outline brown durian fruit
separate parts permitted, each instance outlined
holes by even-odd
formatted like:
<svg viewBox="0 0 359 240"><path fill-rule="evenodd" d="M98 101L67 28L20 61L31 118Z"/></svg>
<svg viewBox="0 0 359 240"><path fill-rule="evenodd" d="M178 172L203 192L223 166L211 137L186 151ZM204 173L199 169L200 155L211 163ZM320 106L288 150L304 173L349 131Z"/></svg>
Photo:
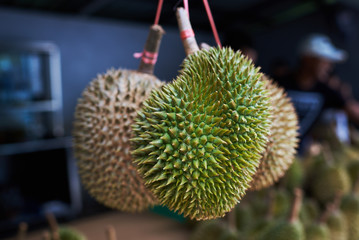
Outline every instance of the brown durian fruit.
<svg viewBox="0 0 359 240"><path fill-rule="evenodd" d="M269 142L264 153L263 152L261 162L255 174L251 183L251 190L259 190L273 185L278 179L282 177L293 162L296 153L296 149L298 142L298 119L293 105L283 89L265 76L261 79L265 82L266 88L269 92L272 109L271 112L271 119L272 125L270 131Z"/></svg>
<svg viewBox="0 0 359 240"><path fill-rule="evenodd" d="M164 83L151 74L154 66L142 58L140 66L138 71L120 69L116 70L110 70L94 79L84 91L78 102L75 113L74 132L73 130L75 156L78 161L79 172L83 185L96 200L108 207L123 211L137 212L152 206L156 203L155 197L145 186L143 180L137 172L136 166L132 161L130 140L133 136L131 127L143 102L148 98L153 89L159 89ZM146 52L158 52L159 43L164 31L160 26L155 25L150 28L150 33L145 46Z"/></svg>

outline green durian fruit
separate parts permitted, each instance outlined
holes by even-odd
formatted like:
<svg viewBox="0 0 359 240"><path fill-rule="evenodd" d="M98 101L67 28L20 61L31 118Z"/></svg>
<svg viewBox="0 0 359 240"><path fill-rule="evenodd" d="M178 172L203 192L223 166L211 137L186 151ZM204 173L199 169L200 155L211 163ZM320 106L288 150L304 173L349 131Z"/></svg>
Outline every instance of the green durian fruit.
<svg viewBox="0 0 359 240"><path fill-rule="evenodd" d="M280 219L278 220L259 237L259 240L266 240L270 239L281 240L305 240L305 235L304 228L301 222L299 221L298 216L299 210L301 206L302 198L302 193L298 188L295 192L295 197L293 203L291 212L288 220Z"/></svg>
<svg viewBox="0 0 359 240"><path fill-rule="evenodd" d="M350 194L346 196L345 196L342 201L341 208L346 219L348 226L348 240L358 240L359 238L359 196L356 194Z"/></svg>
<svg viewBox="0 0 359 240"><path fill-rule="evenodd" d="M330 232L327 225L324 223L312 222L312 224L308 225L305 229L305 239L308 240L329 240L330 238Z"/></svg>
<svg viewBox="0 0 359 240"><path fill-rule="evenodd" d="M262 154L261 162L255 174L251 183L251 190L259 190L273 185L278 179L282 177L293 162L298 142L298 118L295 110L290 98L288 98L283 88L280 87L265 76L262 77L265 86L269 93L271 106L271 118L272 124L270 130L269 142L267 145L265 150Z"/></svg>
<svg viewBox="0 0 359 240"><path fill-rule="evenodd" d="M248 231L253 223L254 220L253 217L252 209L251 209L250 205L241 203L239 205L238 203L234 210L235 211L236 227L238 231L244 232Z"/></svg>
<svg viewBox="0 0 359 240"><path fill-rule="evenodd" d="M64 227L60 227L58 231L60 239L58 240L87 240L87 238L80 232L72 228Z"/></svg>
<svg viewBox="0 0 359 240"><path fill-rule="evenodd" d="M305 174L302 164L301 159L297 157L298 158L295 158L292 164L287 171L282 179L282 182L285 187L290 191L293 191L295 188L302 187L302 186L304 182Z"/></svg>
<svg viewBox="0 0 359 240"><path fill-rule="evenodd" d="M218 240L228 229L228 227L223 221L215 219L217 220L210 220L204 221L199 223L191 235L190 239L193 240L205 240L203 239L210 240Z"/></svg>
<svg viewBox="0 0 359 240"><path fill-rule="evenodd" d="M291 207L292 197L291 199L291 194L285 189L278 189L274 190L274 198L272 204L272 213L274 218L277 218L285 216L289 213Z"/></svg>
<svg viewBox="0 0 359 240"><path fill-rule="evenodd" d="M302 205L299 215L301 221L304 225L308 225L313 222L317 219L319 218L320 212L319 204L314 199L306 198L305 198Z"/></svg>
<svg viewBox="0 0 359 240"><path fill-rule="evenodd" d="M131 125L137 115L136 111L140 109L144 100L148 98L152 90L159 88L164 84L153 75L123 69L117 70L112 69L94 79L84 91L76 107L73 136L74 146L74 151L83 185L96 200L108 207L124 211L137 212L145 209L155 204L155 198L145 186L143 180L137 172L136 166L132 161L130 140L132 136Z"/></svg>
<svg viewBox="0 0 359 240"><path fill-rule="evenodd" d="M345 216L338 208L330 213L326 221L327 226L328 226L330 234L329 233L330 238L328 239L333 240L347 240L348 238L348 224Z"/></svg>
<svg viewBox="0 0 359 240"><path fill-rule="evenodd" d="M333 201L337 193L340 192L346 195L350 191L351 187L351 183L350 178L347 172L344 168L339 165L328 165L318 170L317 175L313 182L312 181L311 187L313 195L319 202L324 203L328 202Z"/></svg>
<svg viewBox="0 0 359 240"><path fill-rule="evenodd" d="M161 203L182 214L198 220L215 218L223 215L234 207L244 195L255 172L268 139L270 123L269 116L269 104L268 95L260 79L261 75L251 62L239 52L235 52L229 48L212 48L208 50L202 50L190 55L184 60L182 73L172 82L161 89L153 92L139 113L133 128L135 136L133 140L135 161L138 165L138 169L147 184Z"/></svg>

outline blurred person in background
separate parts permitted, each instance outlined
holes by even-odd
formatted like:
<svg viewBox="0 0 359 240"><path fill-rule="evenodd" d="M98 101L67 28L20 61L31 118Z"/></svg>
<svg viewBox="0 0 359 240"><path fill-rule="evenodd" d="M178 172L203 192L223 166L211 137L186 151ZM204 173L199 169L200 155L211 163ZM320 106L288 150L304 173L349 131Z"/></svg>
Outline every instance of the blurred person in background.
<svg viewBox="0 0 359 240"><path fill-rule="evenodd" d="M301 44L299 50L300 55L299 64L296 70L292 73L282 78L276 79L279 83L281 85L288 90L293 90L317 93L321 95L323 99L323 105L322 110L329 109L343 109L352 122L359 126L359 104L352 96L349 85L342 82L337 75L332 74L336 63L344 62L347 58L347 53L343 50L336 48L331 41L329 37L321 34L310 34Z"/></svg>

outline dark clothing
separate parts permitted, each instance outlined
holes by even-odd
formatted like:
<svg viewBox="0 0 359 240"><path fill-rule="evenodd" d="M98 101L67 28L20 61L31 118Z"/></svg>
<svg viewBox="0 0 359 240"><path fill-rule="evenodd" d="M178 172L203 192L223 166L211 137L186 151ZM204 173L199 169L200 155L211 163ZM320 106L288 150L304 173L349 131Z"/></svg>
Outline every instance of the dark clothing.
<svg viewBox="0 0 359 240"><path fill-rule="evenodd" d="M324 83L318 81L309 89L304 90L299 87L296 80L294 75L290 75L290 76L280 79L277 80L279 84L287 90L294 90L299 91L316 93L320 94L323 98L323 105L322 110L330 108L342 108L345 106L346 102L344 98L339 91L334 90Z"/></svg>

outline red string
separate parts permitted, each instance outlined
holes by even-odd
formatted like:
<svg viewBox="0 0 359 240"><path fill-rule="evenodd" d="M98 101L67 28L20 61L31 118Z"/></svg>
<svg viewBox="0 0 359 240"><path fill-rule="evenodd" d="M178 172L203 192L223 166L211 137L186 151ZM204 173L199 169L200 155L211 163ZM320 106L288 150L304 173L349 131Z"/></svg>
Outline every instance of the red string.
<svg viewBox="0 0 359 240"><path fill-rule="evenodd" d="M163 3L163 0L159 0L157 8L156 15L154 23L154 25L158 25L161 12Z"/></svg>
<svg viewBox="0 0 359 240"><path fill-rule="evenodd" d="M189 9L188 0L183 0L184 8L187 12L187 13L189 19Z"/></svg>
<svg viewBox="0 0 359 240"><path fill-rule="evenodd" d="M191 37L194 37L195 35L192 29L185 29L187 30L183 30L180 32L180 36L182 40L184 40Z"/></svg>
<svg viewBox="0 0 359 240"><path fill-rule="evenodd" d="M210 23L215 40L217 44L220 48L222 47L217 30L215 25L211 11L207 0L203 0L203 3L205 7Z"/></svg>
<svg viewBox="0 0 359 240"><path fill-rule="evenodd" d="M153 65L157 62L158 54L159 53L149 52L145 50L143 52L139 53L134 53L134 57L137 58L141 58L142 56L142 60L144 63Z"/></svg>

